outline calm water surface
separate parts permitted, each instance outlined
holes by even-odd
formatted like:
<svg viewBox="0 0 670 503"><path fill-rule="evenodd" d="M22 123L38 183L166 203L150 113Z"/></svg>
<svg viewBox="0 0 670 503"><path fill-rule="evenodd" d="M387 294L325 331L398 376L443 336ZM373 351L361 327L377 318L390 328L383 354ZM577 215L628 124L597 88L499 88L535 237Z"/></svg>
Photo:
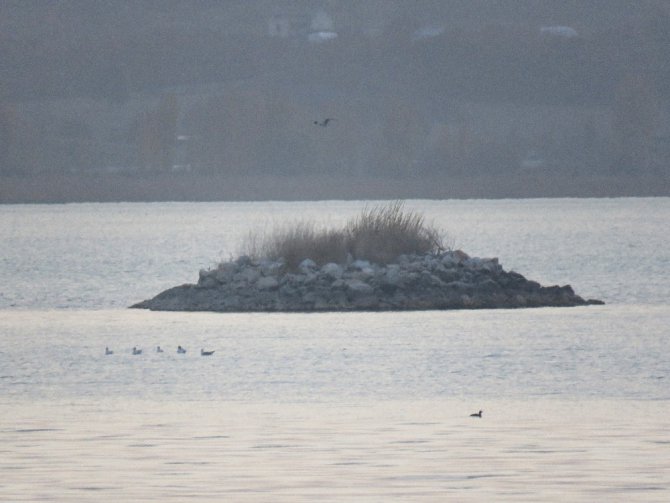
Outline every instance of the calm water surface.
<svg viewBox="0 0 670 503"><path fill-rule="evenodd" d="M128 305L176 284L196 281L198 271L237 254L250 228L269 228L307 217L332 226L359 212L365 202L27 205L0 207L0 501L386 501L670 501L670 333L670 253L666 243L670 198L598 200L410 201L407 205L449 231L453 245L477 256L498 256L505 267L547 284L571 284L580 295L604 299L608 305L583 308L404 313L256 314L156 313L124 309ZM216 350L212 357L199 357L200 348ZM130 355L133 345L144 349L141 356ZM177 344L187 347L186 355L175 354ZM483 419L468 417L483 408ZM104 356L105 345L115 354Z"/></svg>

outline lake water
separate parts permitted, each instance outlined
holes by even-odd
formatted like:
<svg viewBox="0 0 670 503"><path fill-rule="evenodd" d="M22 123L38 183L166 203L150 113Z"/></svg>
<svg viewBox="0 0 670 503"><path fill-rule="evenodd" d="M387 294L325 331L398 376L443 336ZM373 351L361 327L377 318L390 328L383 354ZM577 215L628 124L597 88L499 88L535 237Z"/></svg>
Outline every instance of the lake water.
<svg viewBox="0 0 670 503"><path fill-rule="evenodd" d="M607 305L575 308L391 313L261 314L165 313L131 310L125 307L177 284L197 281L198 270L239 254L248 232L307 219L334 226L357 214L366 202L85 204L0 206L0 501L245 501L557 501L670 501L670 250L667 239L670 217L670 198L651 199L410 201L406 204L449 232L451 244L475 256L498 256L503 266L545 284L571 284L582 297L603 299ZM216 350L211 357L200 357L200 348ZM188 348L186 355L175 354L178 344ZM134 345L143 349L143 355L130 355ZM468 416L480 409L485 410L481 419ZM105 357L106 345L115 353Z"/></svg>

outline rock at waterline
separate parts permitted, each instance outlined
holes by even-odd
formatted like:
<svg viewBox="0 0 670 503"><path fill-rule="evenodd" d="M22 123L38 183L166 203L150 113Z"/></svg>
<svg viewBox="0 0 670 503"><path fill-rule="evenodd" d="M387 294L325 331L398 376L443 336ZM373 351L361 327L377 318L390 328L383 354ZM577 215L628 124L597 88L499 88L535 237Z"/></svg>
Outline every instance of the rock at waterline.
<svg viewBox="0 0 670 503"><path fill-rule="evenodd" d="M294 272L287 270L282 262L272 261L255 262L248 257L241 257L234 261L223 263L213 270L200 270L198 284L187 284L168 289L151 299L140 302L130 307L165 311L264 312L426 310L539 307L566 307L604 303L593 299L586 300L575 294L570 285L545 287L513 271L505 271L496 258L473 258L458 250L437 254L399 256L395 264L382 265L359 260L346 264L329 263L319 267L313 260L305 259Z"/></svg>

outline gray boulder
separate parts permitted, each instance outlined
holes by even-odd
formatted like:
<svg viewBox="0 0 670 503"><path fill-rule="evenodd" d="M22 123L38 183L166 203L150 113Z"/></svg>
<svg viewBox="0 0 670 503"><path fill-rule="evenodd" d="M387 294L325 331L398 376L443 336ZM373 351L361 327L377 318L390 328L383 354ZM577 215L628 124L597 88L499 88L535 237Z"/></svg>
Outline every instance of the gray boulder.
<svg viewBox="0 0 670 503"><path fill-rule="evenodd" d="M357 296L363 296L372 294L374 290L368 283L364 282L359 279L351 279L344 282L348 292Z"/></svg>
<svg viewBox="0 0 670 503"><path fill-rule="evenodd" d="M333 279L338 279L342 278L344 272L344 268L338 264L332 263L328 263L321 267L321 273Z"/></svg>
<svg viewBox="0 0 670 503"><path fill-rule="evenodd" d="M275 277L271 276L263 277L258 279L256 283L256 287L260 290L277 290L279 287L279 282Z"/></svg>
<svg viewBox="0 0 670 503"><path fill-rule="evenodd" d="M298 266L298 270L303 273L308 273L313 271L317 269L317 264L312 260L308 258L305 258Z"/></svg>

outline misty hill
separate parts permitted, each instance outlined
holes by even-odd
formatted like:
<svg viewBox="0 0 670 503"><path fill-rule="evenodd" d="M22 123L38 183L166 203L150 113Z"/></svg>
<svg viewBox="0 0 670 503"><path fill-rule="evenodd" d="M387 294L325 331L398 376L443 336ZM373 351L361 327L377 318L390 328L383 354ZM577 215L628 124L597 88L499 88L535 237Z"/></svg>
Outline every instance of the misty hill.
<svg viewBox="0 0 670 503"><path fill-rule="evenodd" d="M124 172L136 175L183 170L197 174L236 176L340 173L344 176L402 177L419 173L463 177L531 170L535 173L616 175L637 173L667 179L670 160L670 12L665 2L613 0L467 0L370 0L363 2L327 0L182 1L6 0L0 4L0 175ZM329 129L307 127L327 115L339 119Z"/></svg>
<svg viewBox="0 0 670 503"><path fill-rule="evenodd" d="M536 88L531 99L554 103L556 90L566 99L596 100L598 91L613 87L613 72L629 71L627 66L635 62L654 75L654 82L668 92L669 69L666 52L670 39L670 16L660 3L623 0L562 1L540 0L420 0L412 3L390 0L355 2L291 0L217 1L150 0L110 2L99 0L64 0L46 3L39 0L5 0L0 7L2 35L2 88L5 99L42 99L89 96L123 101L133 92L265 76L280 69L291 75L292 68L303 66L298 58L316 12L326 12L339 36L336 47L318 56L324 60L317 73L341 60L350 61L362 49L387 67L373 70L398 72L401 76L416 68L415 55L423 60L420 77L433 74L451 95L467 94L483 99L523 99L526 93L515 84L533 82ZM580 36L575 40L539 36L542 27L571 26ZM570 90L559 82L548 88L545 82L562 71L572 77L595 80L596 88L574 81ZM285 37L272 37L270 23L273 18L286 18L289 26ZM495 78L471 88L479 76L471 68L478 68L483 75L493 70ZM607 66L608 75L598 74L603 68L580 68L586 57L591 64ZM443 81L444 73L464 73L459 79ZM637 54L650 59L636 62L627 59ZM363 76L359 73L347 74L349 81ZM411 45L424 33L424 39L416 48ZM362 70L348 64L347 71ZM292 39L293 43L285 44L280 39Z"/></svg>

